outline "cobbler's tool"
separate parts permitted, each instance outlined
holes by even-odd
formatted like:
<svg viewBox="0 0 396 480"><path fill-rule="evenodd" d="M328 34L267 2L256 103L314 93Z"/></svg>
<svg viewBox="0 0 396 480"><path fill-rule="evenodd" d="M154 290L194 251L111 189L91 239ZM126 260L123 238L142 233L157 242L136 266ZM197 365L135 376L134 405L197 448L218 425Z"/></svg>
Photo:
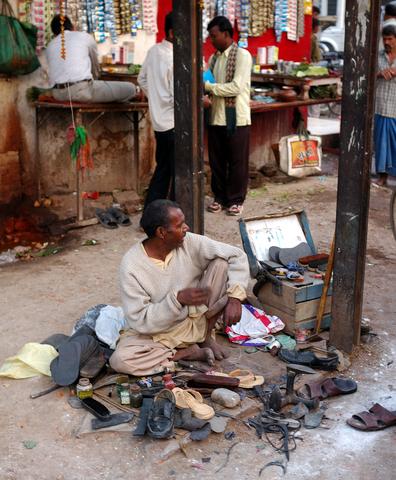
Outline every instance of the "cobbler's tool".
<svg viewBox="0 0 396 480"><path fill-rule="evenodd" d="M287 373L286 392L283 396L279 388L280 387L275 387L272 392L270 397L269 404L270 408L276 411L280 411L283 406L290 404L297 404L301 402L309 408L317 408L319 405L319 399L307 399L297 395L294 390L294 383L295 379L298 374L311 374L318 373L311 368L306 366L295 364L286 364Z"/></svg>

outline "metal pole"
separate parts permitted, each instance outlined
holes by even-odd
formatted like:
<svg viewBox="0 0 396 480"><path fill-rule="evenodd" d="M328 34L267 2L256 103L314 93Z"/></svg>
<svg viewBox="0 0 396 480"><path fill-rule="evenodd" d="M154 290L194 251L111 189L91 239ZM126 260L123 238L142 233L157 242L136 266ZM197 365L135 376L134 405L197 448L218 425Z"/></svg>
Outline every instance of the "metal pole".
<svg viewBox="0 0 396 480"><path fill-rule="evenodd" d="M183 209L188 224L193 232L202 234L204 230L204 223L203 204L204 200L203 179L203 145L202 136L203 128L202 95L203 94L201 69L202 53L201 49L202 37L201 3L194 0L173 0L174 44L174 93L175 131L175 189L176 199Z"/></svg>
<svg viewBox="0 0 396 480"><path fill-rule="evenodd" d="M330 333L330 342L337 347L349 353L359 343L364 281L369 205L370 181L370 172L372 153L372 126L373 122L377 60L380 0L357 0L346 2L346 32L345 41L341 133L340 138L341 150L338 180L337 212L332 311L332 323Z"/></svg>

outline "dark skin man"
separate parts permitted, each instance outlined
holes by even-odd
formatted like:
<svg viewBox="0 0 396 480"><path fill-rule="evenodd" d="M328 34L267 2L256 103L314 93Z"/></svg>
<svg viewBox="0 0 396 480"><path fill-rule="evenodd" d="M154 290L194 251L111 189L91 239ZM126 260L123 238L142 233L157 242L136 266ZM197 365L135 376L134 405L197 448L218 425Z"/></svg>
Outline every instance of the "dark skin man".
<svg viewBox="0 0 396 480"><path fill-rule="evenodd" d="M223 350L211 336L211 333L219 316L223 313L224 326L233 325L239 321L242 313L241 302L235 298L229 297L226 306L223 311L208 319L207 320L207 331L205 341L198 345L194 345L185 349L180 349L173 358L175 361L183 359L192 360L203 360L213 365L215 357L218 361L226 357L226 353ZM169 208L169 226L165 227L161 226L157 228L155 236L147 239L143 243L147 255L152 258L164 261L169 253L183 244L184 238L189 230L188 226L185 222L185 217L181 209L177 208ZM189 306L208 305L209 288L186 288L178 292L177 299L182 305Z"/></svg>

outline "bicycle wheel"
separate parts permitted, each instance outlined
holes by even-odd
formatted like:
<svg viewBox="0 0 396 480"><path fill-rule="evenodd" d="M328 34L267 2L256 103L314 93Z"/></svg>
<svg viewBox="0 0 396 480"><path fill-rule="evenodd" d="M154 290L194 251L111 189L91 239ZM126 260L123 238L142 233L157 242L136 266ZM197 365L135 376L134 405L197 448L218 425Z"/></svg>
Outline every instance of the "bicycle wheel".
<svg viewBox="0 0 396 480"><path fill-rule="evenodd" d="M396 190L394 190L391 197L390 208L390 220L392 231L395 239L396 241Z"/></svg>

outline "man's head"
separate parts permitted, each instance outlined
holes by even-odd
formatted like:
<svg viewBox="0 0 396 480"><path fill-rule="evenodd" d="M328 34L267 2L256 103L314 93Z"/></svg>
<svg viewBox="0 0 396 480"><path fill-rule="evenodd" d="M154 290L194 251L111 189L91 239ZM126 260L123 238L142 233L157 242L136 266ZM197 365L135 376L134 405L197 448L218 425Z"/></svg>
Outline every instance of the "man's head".
<svg viewBox="0 0 396 480"><path fill-rule="evenodd" d="M51 22L51 29L55 37L61 33L61 17L59 14L54 16ZM65 16L64 16L64 30L67 30L72 31L73 29L73 25L69 17Z"/></svg>
<svg viewBox="0 0 396 480"><path fill-rule="evenodd" d="M145 209L141 219L140 224L149 239L156 238L162 241L166 247L172 250L182 245L185 236L189 229L185 222L185 217L179 205L175 202L161 199L151 202Z"/></svg>
<svg viewBox="0 0 396 480"><path fill-rule="evenodd" d="M173 42L174 35L173 30L173 12L170 12L166 15L165 20L165 36L167 41Z"/></svg>
<svg viewBox="0 0 396 480"><path fill-rule="evenodd" d="M396 53L396 24L389 24L382 29L382 35L384 47L386 53Z"/></svg>
<svg viewBox="0 0 396 480"><path fill-rule="evenodd" d="M321 12L319 7L315 6L313 6L312 9L312 14L313 18L317 18L319 17Z"/></svg>
<svg viewBox="0 0 396 480"><path fill-rule="evenodd" d="M317 33L319 32L320 25L320 21L316 18L312 18L312 32L316 34Z"/></svg>
<svg viewBox="0 0 396 480"><path fill-rule="evenodd" d="M222 16L218 16L210 21L207 28L212 45L218 50L222 52L228 48L233 42L233 29L230 21L226 17Z"/></svg>
<svg viewBox="0 0 396 480"><path fill-rule="evenodd" d="M384 16L384 20L387 20L391 18L396 18L396 1L393 1L391 2L385 6Z"/></svg>

